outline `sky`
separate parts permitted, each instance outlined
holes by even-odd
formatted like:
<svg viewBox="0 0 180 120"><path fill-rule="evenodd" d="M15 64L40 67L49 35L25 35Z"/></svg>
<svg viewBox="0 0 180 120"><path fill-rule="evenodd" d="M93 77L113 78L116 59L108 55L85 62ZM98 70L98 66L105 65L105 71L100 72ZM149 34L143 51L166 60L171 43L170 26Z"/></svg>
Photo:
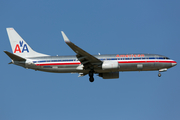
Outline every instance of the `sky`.
<svg viewBox="0 0 180 120"><path fill-rule="evenodd" d="M95 75L95 81L90 84L88 76L78 78L78 74L65 73L51 73L36 71L8 64L12 60L2 51L6 50L12 52L6 30L7 27L13 27L22 37L35 51L54 56L59 55L76 55L64 42L61 33L63 30L72 42L91 54L95 55L99 53L104 54L117 54L140 53L145 53L165 55L179 63L180 59L179 53L180 49L180 1L178 0L121 0L93 0L89 1L79 0L15 0L0 0L0 51L1 61L0 84L0 120L57 120L61 119L66 120L93 120L100 119L107 120L111 119L118 120L180 120L180 80L179 76L180 72L180 67L178 65L163 72L161 77L158 77L158 71L140 72L120 72L120 79L111 79L105 80Z"/></svg>

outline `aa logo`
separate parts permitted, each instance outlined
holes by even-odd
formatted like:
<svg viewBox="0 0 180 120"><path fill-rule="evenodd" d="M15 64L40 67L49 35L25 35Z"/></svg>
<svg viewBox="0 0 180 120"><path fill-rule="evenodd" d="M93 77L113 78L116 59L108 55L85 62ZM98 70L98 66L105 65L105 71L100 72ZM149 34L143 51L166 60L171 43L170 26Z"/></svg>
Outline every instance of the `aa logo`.
<svg viewBox="0 0 180 120"><path fill-rule="evenodd" d="M26 51L27 52L29 52L28 48L26 44L23 44L23 41L19 41L19 44L16 44L14 52L15 54L17 52L22 53Z"/></svg>

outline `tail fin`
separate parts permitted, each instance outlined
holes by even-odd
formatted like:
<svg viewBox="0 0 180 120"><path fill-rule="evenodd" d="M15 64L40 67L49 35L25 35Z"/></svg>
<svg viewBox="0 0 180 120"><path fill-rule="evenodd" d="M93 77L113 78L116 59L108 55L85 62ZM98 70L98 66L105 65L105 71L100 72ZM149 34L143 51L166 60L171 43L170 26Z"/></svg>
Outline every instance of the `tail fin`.
<svg viewBox="0 0 180 120"><path fill-rule="evenodd" d="M6 28L7 30L8 35L12 50L13 54L14 54L23 58L34 57L48 56L49 55L42 54L34 51L21 37L13 28Z"/></svg>

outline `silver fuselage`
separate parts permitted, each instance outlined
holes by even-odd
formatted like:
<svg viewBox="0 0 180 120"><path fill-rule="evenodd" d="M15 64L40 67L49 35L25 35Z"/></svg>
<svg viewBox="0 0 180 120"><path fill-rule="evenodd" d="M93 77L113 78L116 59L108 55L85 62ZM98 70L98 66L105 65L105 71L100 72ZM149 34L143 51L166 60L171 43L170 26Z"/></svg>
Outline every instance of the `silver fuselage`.
<svg viewBox="0 0 180 120"><path fill-rule="evenodd" d="M12 62L9 63L21 66L27 69L31 69L48 72L61 73L79 73L79 78L88 74L89 76L89 81L92 82L94 81L94 76L93 78L94 73L97 74L104 79L115 79L119 78L119 71L147 71L158 70L159 72L158 76L160 77L161 76L160 72L167 71L167 69L172 67L176 65L176 61L170 59L166 57L161 55L151 54L123 54L101 55L92 55L76 45L68 39L68 38L63 31L61 31L64 42L75 52L76 56L51 56L34 51L27 43L14 29L15 28L6 28L7 31L12 50L13 54L7 51L3 51L11 58Z"/></svg>
<svg viewBox="0 0 180 120"><path fill-rule="evenodd" d="M99 67L94 68L95 73L118 72L116 71L148 71L166 69L171 68L177 64L175 61L170 59L166 57L161 55L151 54L128 54L124 55L115 54L111 55L94 55L94 56L103 62L106 61L114 61L118 62L118 68L107 69L103 69L101 65L97 66ZM77 56L48 56L46 57L39 57L29 58L25 61L24 62L20 61L21 62L16 61L12 62L15 64L24 67L28 69L32 69L42 71L48 72L63 73L88 73L90 69L83 69L79 69L79 66L83 66L80 61L75 57Z"/></svg>

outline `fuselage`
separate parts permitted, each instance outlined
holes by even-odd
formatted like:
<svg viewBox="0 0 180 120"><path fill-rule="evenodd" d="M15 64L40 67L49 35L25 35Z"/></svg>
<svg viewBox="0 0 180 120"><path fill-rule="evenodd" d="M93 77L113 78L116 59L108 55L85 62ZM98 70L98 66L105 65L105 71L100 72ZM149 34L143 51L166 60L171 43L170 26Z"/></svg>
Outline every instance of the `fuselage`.
<svg viewBox="0 0 180 120"><path fill-rule="evenodd" d="M106 61L113 62L113 61L118 63L118 67L110 69L103 69L102 66L100 66L94 69L95 73L115 72L118 71L145 71L158 70L171 68L177 64L176 61L172 60L167 57L161 55L153 54L126 54L122 55L118 54L114 54L112 55L94 55L94 56L103 62ZM40 57L28 58L25 63L23 63L13 62L16 64L24 67L41 71L49 72L64 73L88 73L89 71L89 69L83 69L83 66L79 60L75 57L77 56L48 56L46 57ZM82 67L78 67L81 66L82 66Z"/></svg>
<svg viewBox="0 0 180 120"><path fill-rule="evenodd" d="M94 73L97 74L104 79L115 79L119 78L119 72L122 71L147 71L158 70L159 72L158 76L160 77L161 76L160 72L167 71L167 69L172 67L176 65L176 61L172 60L165 56L154 54L122 54L100 55L92 55L79 47L69 40L68 38L62 30L61 32L64 40L67 45L74 51L76 55L74 56L52 56L40 53L37 52L32 49L13 28L7 28L7 31L13 54L7 51L3 51L11 58L13 64L21 66L28 69L32 69L41 71L59 73L79 73L79 77L84 76L88 74L89 76L89 81L92 82L94 81L94 76L93 78Z"/></svg>

